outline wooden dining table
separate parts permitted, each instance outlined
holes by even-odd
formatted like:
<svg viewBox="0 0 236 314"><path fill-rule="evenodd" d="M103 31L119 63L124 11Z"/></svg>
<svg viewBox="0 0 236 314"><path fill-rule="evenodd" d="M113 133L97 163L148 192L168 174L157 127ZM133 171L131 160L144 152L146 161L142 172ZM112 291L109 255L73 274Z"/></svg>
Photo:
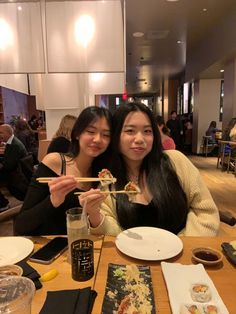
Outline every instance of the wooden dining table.
<svg viewBox="0 0 236 314"><path fill-rule="evenodd" d="M98 294L94 305L92 314L100 314L102 307L106 284L108 267L109 263L128 265L126 264L146 265L150 266L151 271L154 294L156 309L157 313L164 314L171 314L171 309L166 286L161 268L161 261L145 261L126 256L117 249L115 243L115 237L108 236L102 237L94 237L95 276L87 282L77 282L71 279L71 267L67 260L67 251L50 265L42 265L34 263L29 263L41 274L42 274L54 268L58 269L59 273L57 277L50 281L43 283L43 288L36 291L32 306L32 314L38 314L45 300L47 291L52 290L57 290L81 288L91 286ZM229 262L224 255L222 262L215 266L205 266L206 271L213 282L228 310L230 314L236 313L236 303L235 299L236 283L236 267ZM183 250L179 255L165 261L172 263L193 264L192 255L192 249L199 247L210 247L221 251L221 243L236 240L232 237L216 237L212 238L206 237L181 237L183 244ZM33 238L36 247L39 247L45 243L45 237Z"/></svg>
<svg viewBox="0 0 236 314"><path fill-rule="evenodd" d="M52 263L48 265L27 261L40 275L42 275L54 269L58 270L58 275L53 279L49 281L42 282L43 286L41 289L37 290L33 299L31 314L38 314L40 311L45 301L48 290L49 291L76 289L87 287L93 287L95 282L96 274L99 263L99 260L104 236L90 236L94 243L94 271L95 275L90 280L83 282L79 282L72 279L71 274L71 265L68 261L68 249ZM33 237L29 238L34 242L34 251L35 251L43 246L53 238L53 236L44 236L42 237Z"/></svg>

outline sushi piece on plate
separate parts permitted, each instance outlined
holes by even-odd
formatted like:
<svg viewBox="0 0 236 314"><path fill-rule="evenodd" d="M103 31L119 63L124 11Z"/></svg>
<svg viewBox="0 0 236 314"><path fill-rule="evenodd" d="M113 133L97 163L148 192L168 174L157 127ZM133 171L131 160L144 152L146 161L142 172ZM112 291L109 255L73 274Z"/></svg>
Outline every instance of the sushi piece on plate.
<svg viewBox="0 0 236 314"><path fill-rule="evenodd" d="M135 313L139 313L138 310L135 305L135 301L131 299L133 298L129 295L125 297L120 304L118 309L117 314Z"/></svg>
<svg viewBox="0 0 236 314"><path fill-rule="evenodd" d="M192 304L182 304L180 310L180 314L202 314L202 312L198 305Z"/></svg>
<svg viewBox="0 0 236 314"><path fill-rule="evenodd" d="M195 283L197 284L193 284L190 291L193 301L200 302L207 302L211 300L211 292L209 286L205 284L199 283Z"/></svg>
<svg viewBox="0 0 236 314"><path fill-rule="evenodd" d="M209 305L205 305L203 308L204 312L202 313L207 314L218 314L220 313L218 309L215 305L207 304Z"/></svg>

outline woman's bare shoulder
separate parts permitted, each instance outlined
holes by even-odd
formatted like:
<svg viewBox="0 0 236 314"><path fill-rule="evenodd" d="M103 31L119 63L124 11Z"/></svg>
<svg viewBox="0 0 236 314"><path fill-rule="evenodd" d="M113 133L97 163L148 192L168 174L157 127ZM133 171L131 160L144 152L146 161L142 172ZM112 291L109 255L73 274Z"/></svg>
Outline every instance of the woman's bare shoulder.
<svg viewBox="0 0 236 314"><path fill-rule="evenodd" d="M43 158L42 163L47 166L47 167L51 169L58 174L60 174L61 170L61 167L62 163L60 154L58 153L53 152L48 154Z"/></svg>

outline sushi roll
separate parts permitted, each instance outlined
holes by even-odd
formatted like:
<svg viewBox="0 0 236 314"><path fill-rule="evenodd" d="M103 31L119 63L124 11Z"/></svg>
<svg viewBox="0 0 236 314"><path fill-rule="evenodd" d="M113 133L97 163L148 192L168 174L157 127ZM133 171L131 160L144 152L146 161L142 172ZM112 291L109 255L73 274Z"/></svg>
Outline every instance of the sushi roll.
<svg viewBox="0 0 236 314"><path fill-rule="evenodd" d="M202 314L202 312L198 306L193 304L182 304L180 310L180 314Z"/></svg>
<svg viewBox="0 0 236 314"><path fill-rule="evenodd" d="M104 179L100 181L102 186L106 186L112 183L115 183L116 182L116 178L113 177L111 173L108 169L103 169L98 173L98 177Z"/></svg>
<svg viewBox="0 0 236 314"><path fill-rule="evenodd" d="M135 200L136 193L137 194L141 192L140 188L134 183L135 182L130 181L125 185L124 190L126 191L130 202L134 202Z"/></svg>
<svg viewBox="0 0 236 314"><path fill-rule="evenodd" d="M203 284L197 283L199 284L193 284L191 288L191 296L193 300L193 301L200 302L207 302L211 300L211 293L210 289L207 284Z"/></svg>
<svg viewBox="0 0 236 314"><path fill-rule="evenodd" d="M218 309L215 305L207 304L209 305L207 305L203 307L204 313L205 314L218 314L220 313Z"/></svg>

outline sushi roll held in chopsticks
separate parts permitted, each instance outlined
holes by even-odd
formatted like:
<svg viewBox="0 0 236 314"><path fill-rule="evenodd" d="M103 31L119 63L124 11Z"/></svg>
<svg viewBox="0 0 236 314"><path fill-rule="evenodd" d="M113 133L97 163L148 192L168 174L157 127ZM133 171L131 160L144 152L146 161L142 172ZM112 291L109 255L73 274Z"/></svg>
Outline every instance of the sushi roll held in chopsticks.
<svg viewBox="0 0 236 314"><path fill-rule="evenodd" d="M140 189L134 182L130 181L125 185L124 190L125 191L126 191L130 202L136 201L135 200L135 196L139 193L141 193L141 190Z"/></svg>
<svg viewBox="0 0 236 314"><path fill-rule="evenodd" d="M98 174L98 178L104 179L100 181L102 186L106 186L108 185L116 182L116 178L113 177L111 173L108 169L102 169Z"/></svg>

